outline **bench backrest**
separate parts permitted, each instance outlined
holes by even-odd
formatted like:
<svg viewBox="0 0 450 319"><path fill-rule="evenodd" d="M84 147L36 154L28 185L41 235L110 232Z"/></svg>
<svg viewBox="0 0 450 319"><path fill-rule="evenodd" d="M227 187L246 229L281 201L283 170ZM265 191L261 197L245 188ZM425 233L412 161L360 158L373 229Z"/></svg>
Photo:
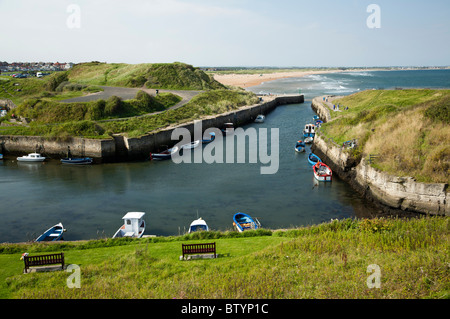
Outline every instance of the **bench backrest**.
<svg viewBox="0 0 450 319"><path fill-rule="evenodd" d="M60 253L56 254L41 255L33 256L25 256L24 259L25 265L26 267L33 266L46 265L53 264L64 263L64 253Z"/></svg>
<svg viewBox="0 0 450 319"><path fill-rule="evenodd" d="M211 243L191 244L182 244L182 248L183 254L188 254L193 253L191 254L208 253L215 252L216 250L216 243L214 242L215 243Z"/></svg>

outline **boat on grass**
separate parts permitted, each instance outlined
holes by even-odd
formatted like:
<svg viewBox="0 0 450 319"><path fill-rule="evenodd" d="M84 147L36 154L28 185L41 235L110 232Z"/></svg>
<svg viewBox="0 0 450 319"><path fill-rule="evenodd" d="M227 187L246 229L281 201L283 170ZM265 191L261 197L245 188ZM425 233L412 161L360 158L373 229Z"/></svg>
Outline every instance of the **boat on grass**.
<svg viewBox="0 0 450 319"><path fill-rule="evenodd" d="M308 156L308 161L310 165L314 165L318 163L318 162L322 162L320 158L316 155L312 153L311 152Z"/></svg>
<svg viewBox="0 0 450 319"><path fill-rule="evenodd" d="M19 157L17 157L17 161L24 162L42 162L47 158L40 155L42 154L38 153L30 153L30 154Z"/></svg>
<svg viewBox="0 0 450 319"><path fill-rule="evenodd" d="M317 180L327 182L332 181L332 171L326 164L322 162L317 162L313 167L314 175Z"/></svg>
<svg viewBox="0 0 450 319"><path fill-rule="evenodd" d="M265 116L261 114L257 116L254 122L257 123L263 123L265 120Z"/></svg>
<svg viewBox="0 0 450 319"><path fill-rule="evenodd" d="M141 238L144 233L146 225L144 219L143 221L144 212L129 212L123 216L124 223L115 233L112 238L120 238L124 237L135 238Z"/></svg>
<svg viewBox="0 0 450 319"><path fill-rule="evenodd" d="M192 222L190 225L188 233L190 233L200 231L208 231L209 229L209 228L206 222L200 217Z"/></svg>
<svg viewBox="0 0 450 319"><path fill-rule="evenodd" d="M43 233L35 240L36 242L49 241L55 241L62 240L63 233L66 231L64 228L62 223L58 223L48 229Z"/></svg>
<svg viewBox="0 0 450 319"><path fill-rule="evenodd" d="M150 160L164 160L171 159L171 158L174 154L178 152L178 148L176 145L175 147L168 149L159 153L150 153Z"/></svg>
<svg viewBox="0 0 450 319"><path fill-rule="evenodd" d="M301 152L305 152L305 143L303 141L299 140L299 142L298 140L295 147L295 151L301 153Z"/></svg>
<svg viewBox="0 0 450 319"><path fill-rule="evenodd" d="M210 134L210 139L202 139L202 144L208 144L215 140L215 132L208 133Z"/></svg>
<svg viewBox="0 0 450 319"><path fill-rule="evenodd" d="M254 219L250 216L247 214L239 212L240 213L236 213L233 217L233 225L238 232L242 232L246 230L255 230L261 227L260 223L256 218Z"/></svg>

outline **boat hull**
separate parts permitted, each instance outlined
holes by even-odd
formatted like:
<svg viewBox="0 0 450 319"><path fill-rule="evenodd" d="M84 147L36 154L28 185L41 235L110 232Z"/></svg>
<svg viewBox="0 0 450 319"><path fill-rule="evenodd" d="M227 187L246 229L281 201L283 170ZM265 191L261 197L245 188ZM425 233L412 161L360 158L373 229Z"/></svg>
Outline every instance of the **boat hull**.
<svg viewBox="0 0 450 319"><path fill-rule="evenodd" d="M314 176L318 181L327 182L331 182L332 180L332 170L325 164L321 162L319 162L313 166Z"/></svg>
<svg viewBox="0 0 450 319"><path fill-rule="evenodd" d="M91 158L65 158L60 160L62 164L81 165L88 165L93 163L93 159Z"/></svg>
<svg viewBox="0 0 450 319"><path fill-rule="evenodd" d="M233 225L238 232L242 232L246 230L255 230L259 228L260 227L259 222L257 222L250 216L244 213L238 213L233 216Z"/></svg>
<svg viewBox="0 0 450 319"><path fill-rule="evenodd" d="M309 164L313 166L319 162L321 162L321 159L316 155L312 153L311 152L308 156L308 160Z"/></svg>
<svg viewBox="0 0 450 319"><path fill-rule="evenodd" d="M61 240L64 232L64 229L62 223L59 223L55 225L48 229L35 240L36 242L49 241L56 241Z"/></svg>

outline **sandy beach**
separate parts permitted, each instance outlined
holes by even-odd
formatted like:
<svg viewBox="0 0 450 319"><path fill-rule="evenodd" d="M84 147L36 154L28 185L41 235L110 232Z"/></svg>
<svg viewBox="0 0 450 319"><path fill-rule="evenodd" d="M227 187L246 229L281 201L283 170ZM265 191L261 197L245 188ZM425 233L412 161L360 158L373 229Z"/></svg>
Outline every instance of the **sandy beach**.
<svg viewBox="0 0 450 319"><path fill-rule="evenodd" d="M307 75L331 73L342 72L341 70L332 70L328 71L303 71L281 72L274 73L252 74L214 74L214 79L219 82L225 85L237 86L239 87L246 88L259 85L261 83L275 80L284 78L297 77L302 77Z"/></svg>

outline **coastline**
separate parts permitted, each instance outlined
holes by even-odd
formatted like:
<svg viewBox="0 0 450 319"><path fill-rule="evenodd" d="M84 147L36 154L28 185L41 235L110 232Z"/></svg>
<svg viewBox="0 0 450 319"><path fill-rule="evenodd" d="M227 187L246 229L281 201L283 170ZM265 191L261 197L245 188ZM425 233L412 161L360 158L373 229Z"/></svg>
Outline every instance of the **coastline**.
<svg viewBox="0 0 450 319"><path fill-rule="evenodd" d="M287 78L302 77L310 75L327 74L334 73L372 71L379 71L385 69L362 69L340 70L336 70L314 71L296 71L276 72L272 73L250 74L239 74L235 73L231 74L213 74L214 79L224 85L235 86L243 88L247 88L259 85L265 82L267 82Z"/></svg>

